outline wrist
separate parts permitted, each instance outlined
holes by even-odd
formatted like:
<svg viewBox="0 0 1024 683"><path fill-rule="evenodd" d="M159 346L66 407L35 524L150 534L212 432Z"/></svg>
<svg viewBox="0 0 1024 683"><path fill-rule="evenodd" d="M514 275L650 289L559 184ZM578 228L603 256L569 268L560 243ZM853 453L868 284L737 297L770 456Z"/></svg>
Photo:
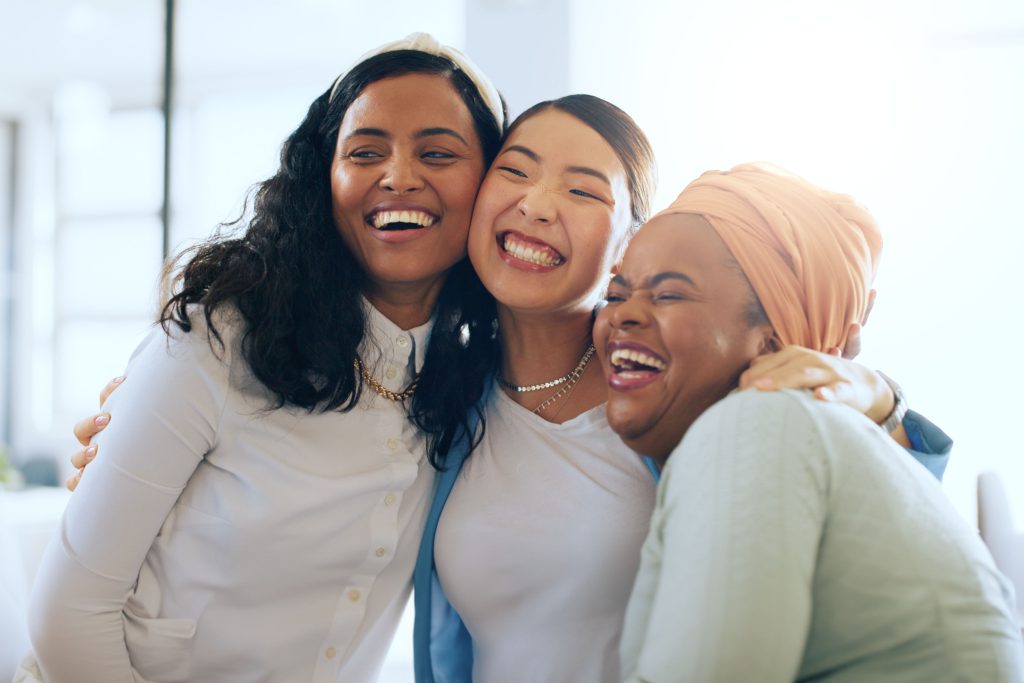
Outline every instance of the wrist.
<svg viewBox="0 0 1024 683"><path fill-rule="evenodd" d="M865 415L874 422L881 426L892 413L896 405L896 397L895 392L880 372L865 369L869 374L869 380L872 391L873 400Z"/></svg>
<svg viewBox="0 0 1024 683"><path fill-rule="evenodd" d="M892 406L888 413L882 420L877 422L885 431L891 434L901 428L903 419L908 410L908 404L904 393L899 384L883 373L879 371L877 373L888 386L892 393Z"/></svg>

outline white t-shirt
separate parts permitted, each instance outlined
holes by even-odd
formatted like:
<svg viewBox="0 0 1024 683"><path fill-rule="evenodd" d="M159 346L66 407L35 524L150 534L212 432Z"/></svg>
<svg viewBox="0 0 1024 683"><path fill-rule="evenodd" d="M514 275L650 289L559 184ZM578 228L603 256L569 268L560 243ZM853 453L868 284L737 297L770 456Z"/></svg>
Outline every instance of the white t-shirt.
<svg viewBox="0 0 1024 683"><path fill-rule="evenodd" d="M996 568L976 533L952 508L935 479L868 419L844 406L817 401L807 392L736 392L706 411L693 425L666 465L623 635L623 677L631 683L760 681L764 683L801 681L915 683L974 681L1018 683L1022 680L1021 637L1012 613L1012 589Z"/></svg>
<svg viewBox="0 0 1024 683"><path fill-rule="evenodd" d="M237 347L239 325L222 315L218 328L228 345L221 359L211 351L198 311L192 333L153 331L132 357L125 382L110 398L111 425L97 437L100 455L88 468L66 511L59 533L44 558L30 607L32 638L43 672L51 683L317 681L374 681L409 596L411 575L434 477L419 433L410 425L400 404L382 399L367 386L353 411L320 413L288 408L267 411L267 391L252 376ZM386 387L400 391L422 364L430 324L405 332L368 306L369 333L360 355Z"/></svg>
<svg viewBox="0 0 1024 683"><path fill-rule="evenodd" d="M483 442L465 464L440 518L435 545L435 563L443 590L474 638L474 683L564 683L568 681L611 682L619 680L618 646L624 613L653 506L655 485L652 475L640 459L620 441L608 425L603 404L563 424L551 424L521 406L495 387L486 411L486 430Z"/></svg>

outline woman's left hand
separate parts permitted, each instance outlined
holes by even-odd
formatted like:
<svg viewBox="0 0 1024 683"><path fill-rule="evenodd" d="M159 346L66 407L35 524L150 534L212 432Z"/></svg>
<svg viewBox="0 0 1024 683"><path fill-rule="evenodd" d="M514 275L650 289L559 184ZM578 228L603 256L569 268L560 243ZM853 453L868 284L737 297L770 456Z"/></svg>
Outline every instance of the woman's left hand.
<svg viewBox="0 0 1024 683"><path fill-rule="evenodd" d="M739 389L753 388L768 391L790 388L811 389L819 400L843 403L864 414L878 424L883 423L893 410L895 399L892 389L877 372L840 356L838 350L828 354L797 346L788 346L778 352L755 358L748 369L740 376Z"/></svg>

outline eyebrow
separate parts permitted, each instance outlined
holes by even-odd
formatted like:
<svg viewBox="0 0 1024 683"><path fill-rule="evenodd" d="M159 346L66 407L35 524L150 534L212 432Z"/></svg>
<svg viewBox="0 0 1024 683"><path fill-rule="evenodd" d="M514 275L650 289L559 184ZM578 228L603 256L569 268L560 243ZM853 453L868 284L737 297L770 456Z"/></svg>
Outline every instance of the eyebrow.
<svg viewBox="0 0 1024 683"><path fill-rule="evenodd" d="M452 129L444 127L432 127L420 130L414 134L414 139L420 139L440 135L446 135L456 138L464 144L468 144L465 138L456 131ZM350 139L354 137L363 136L377 137L387 139L391 139L391 133L379 128L366 127L356 129L345 138Z"/></svg>
<svg viewBox="0 0 1024 683"><path fill-rule="evenodd" d="M535 162L541 162L542 158L534 151L522 145L511 145L505 149L503 153L513 152L518 152L522 154Z"/></svg>
<svg viewBox="0 0 1024 683"><path fill-rule="evenodd" d="M444 127L433 127L424 129L416 133L414 137L417 139L440 135L447 135L455 138L467 145L469 144L463 136L456 131L452 129Z"/></svg>
<svg viewBox="0 0 1024 683"><path fill-rule="evenodd" d="M696 283L687 275L683 273L674 271L665 271L648 278L648 286L652 287L656 286L666 280L680 280L692 286L696 287Z"/></svg>
<svg viewBox="0 0 1024 683"><path fill-rule="evenodd" d="M678 280L686 283L692 286L697 287L696 283L687 275L683 273L674 271L665 271L646 278L646 288L651 288L656 286L666 280ZM627 288L632 288L629 282L622 274L617 274L611 279L611 284L615 284Z"/></svg>
<svg viewBox="0 0 1024 683"><path fill-rule="evenodd" d="M611 182L605 174L593 168L584 166L572 165L565 168L563 172L588 175L598 179L611 187ZM513 145L506 147L503 153L515 151L520 153L538 163L542 162L542 157L534 151L527 147L520 145Z"/></svg>
<svg viewBox="0 0 1024 683"><path fill-rule="evenodd" d="M379 137L381 138L390 139L391 135L385 130L377 128L358 128L351 132L346 138L346 140L354 137L363 136Z"/></svg>
<svg viewBox="0 0 1024 683"><path fill-rule="evenodd" d="M568 166L565 170L569 173L584 174L598 179L611 187L611 183L607 176L598 170L589 167L581 166Z"/></svg>

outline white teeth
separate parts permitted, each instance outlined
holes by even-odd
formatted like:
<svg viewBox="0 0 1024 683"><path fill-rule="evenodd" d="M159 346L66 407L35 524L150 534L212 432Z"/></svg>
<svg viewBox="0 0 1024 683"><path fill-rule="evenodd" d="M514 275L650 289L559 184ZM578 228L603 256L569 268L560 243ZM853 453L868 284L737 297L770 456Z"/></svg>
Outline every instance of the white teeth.
<svg viewBox="0 0 1024 683"><path fill-rule="evenodd" d="M434 217L424 212L404 210L402 211L379 211L373 215L372 221L375 228L379 229L384 226L394 223L402 223L419 225L427 228L435 222Z"/></svg>
<svg viewBox="0 0 1024 683"><path fill-rule="evenodd" d="M659 359L640 351L632 349L617 349L612 352L610 359L611 364L616 367L631 364L638 364L656 369L659 371L666 369L666 364Z"/></svg>
<svg viewBox="0 0 1024 683"><path fill-rule="evenodd" d="M530 246L517 240L511 235L506 235L502 246L506 252L510 253L518 259L539 265L552 266L560 264L565 260L558 256L551 250L540 247Z"/></svg>

